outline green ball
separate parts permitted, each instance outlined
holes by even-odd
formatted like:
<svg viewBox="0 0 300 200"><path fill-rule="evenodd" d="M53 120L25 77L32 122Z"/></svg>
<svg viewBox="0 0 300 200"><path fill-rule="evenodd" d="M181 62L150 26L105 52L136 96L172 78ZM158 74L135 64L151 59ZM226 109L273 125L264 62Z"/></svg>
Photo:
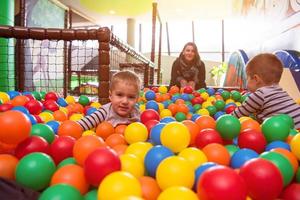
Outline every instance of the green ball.
<svg viewBox="0 0 300 200"><path fill-rule="evenodd" d="M57 166L58 169L64 166L72 164L76 164L76 160L72 157L68 157L70 158L67 158L61 161Z"/></svg>
<svg viewBox="0 0 300 200"><path fill-rule="evenodd" d="M45 91L41 91L40 93L41 99L45 99L46 92Z"/></svg>
<svg viewBox="0 0 300 200"><path fill-rule="evenodd" d="M35 91L31 92L31 93L35 98L35 99L40 101L42 98L40 93Z"/></svg>
<svg viewBox="0 0 300 200"><path fill-rule="evenodd" d="M195 111L197 111L203 107L199 104L195 104L193 107Z"/></svg>
<svg viewBox="0 0 300 200"><path fill-rule="evenodd" d="M84 95L80 95L78 102L82 105L85 106L89 104L90 102L89 98L88 97Z"/></svg>
<svg viewBox="0 0 300 200"><path fill-rule="evenodd" d="M97 192L99 192L95 189L90 191L84 195L84 200L97 200Z"/></svg>
<svg viewBox="0 0 300 200"><path fill-rule="evenodd" d="M241 103L245 101L248 97L248 94L244 94L244 96L243 94L240 100Z"/></svg>
<svg viewBox="0 0 300 200"><path fill-rule="evenodd" d="M289 124L280 117L276 116L275 116L265 119L261 126L262 127L262 131L268 143L274 141L278 140L285 141L289 134L290 130L290 124Z"/></svg>
<svg viewBox="0 0 300 200"><path fill-rule="evenodd" d="M294 136L299 133L298 132L296 129L295 129L290 129L289 135Z"/></svg>
<svg viewBox="0 0 300 200"><path fill-rule="evenodd" d="M226 145L225 147L228 151L231 157L237 150L241 149L237 146L235 145L234 145Z"/></svg>
<svg viewBox="0 0 300 200"><path fill-rule="evenodd" d="M232 99L236 101L240 101L241 97L241 96L240 92L236 91L232 91L231 94Z"/></svg>
<svg viewBox="0 0 300 200"><path fill-rule="evenodd" d="M218 109L214 106L209 106L205 108L209 111L210 116L214 116L216 114L217 110Z"/></svg>
<svg viewBox="0 0 300 200"><path fill-rule="evenodd" d="M187 119L185 114L182 112L177 112L175 116L175 119L179 122L183 121Z"/></svg>
<svg viewBox="0 0 300 200"><path fill-rule="evenodd" d="M217 100L214 105L218 111L222 111L225 107L225 102L222 100Z"/></svg>
<svg viewBox="0 0 300 200"><path fill-rule="evenodd" d="M204 88L202 88L196 91L201 94L202 93L206 92L206 89Z"/></svg>
<svg viewBox="0 0 300 200"><path fill-rule="evenodd" d="M286 186L292 181L294 173L293 172L293 168L289 160L282 155L276 152L265 152L260 155L261 158L271 161L273 164L277 165L276 166L279 170L280 171L284 181L284 186Z"/></svg>
<svg viewBox="0 0 300 200"><path fill-rule="evenodd" d="M220 134L223 139L229 140L234 138L237 137L240 132L241 126L240 121L235 117L231 115L225 114L227 115L221 115L223 116L219 117L216 123L216 129Z"/></svg>
<svg viewBox="0 0 300 200"><path fill-rule="evenodd" d="M290 128L293 129L295 125L294 122L293 118L290 116L286 114L278 114L280 115L275 116L280 118L287 123L289 126L290 124Z"/></svg>
<svg viewBox="0 0 300 200"><path fill-rule="evenodd" d="M40 195L39 200L64 200L68 199L77 200L83 200L83 198L79 191L77 189L70 185L66 184L57 184L48 188Z"/></svg>
<svg viewBox="0 0 300 200"><path fill-rule="evenodd" d="M3 104L2 100L0 98L0 105Z"/></svg>
<svg viewBox="0 0 300 200"><path fill-rule="evenodd" d="M225 90L225 91L222 92L221 95L224 100L226 100L230 98L230 92Z"/></svg>
<svg viewBox="0 0 300 200"><path fill-rule="evenodd" d="M16 168L16 181L22 185L30 188L37 191L44 189L49 185L51 178L54 173L56 169L54 162L51 157L46 154L38 152L34 153L32 153L25 156L20 160Z"/></svg>
<svg viewBox="0 0 300 200"><path fill-rule="evenodd" d="M193 104L189 101L185 101L185 103L184 101L185 105L191 105Z"/></svg>
<svg viewBox="0 0 300 200"><path fill-rule="evenodd" d="M300 183L300 168L299 166L296 172L296 182L299 183Z"/></svg>
<svg viewBox="0 0 300 200"><path fill-rule="evenodd" d="M34 135L42 137L50 144L52 143L55 138L55 135L51 127L45 124L41 124L40 123L32 125L31 131L31 135Z"/></svg>

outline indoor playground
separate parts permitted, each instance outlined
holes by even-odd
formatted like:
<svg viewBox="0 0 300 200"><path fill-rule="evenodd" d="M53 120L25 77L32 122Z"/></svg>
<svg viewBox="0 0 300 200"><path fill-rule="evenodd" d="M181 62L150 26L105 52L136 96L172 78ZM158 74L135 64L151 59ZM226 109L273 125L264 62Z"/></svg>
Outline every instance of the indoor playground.
<svg viewBox="0 0 300 200"><path fill-rule="evenodd" d="M261 53L268 53L280 60L284 68L279 85L292 99L297 106L300 117L300 4L298 0L273 1L269 0L231 0L225 1L209 0L17 0L0 0L0 199L45 200L280 200L300 200L300 131L291 115L279 113L259 122L254 114L237 118L232 113L246 102L251 93L247 87L246 65L252 58ZM100 121L93 129L83 130L78 121L97 112L112 100L111 79L116 73L128 70L132 72L142 81L135 107L140 113L139 121L114 126L109 120ZM181 54L183 46L188 42L194 42L198 47L198 53L205 66L205 88L195 89L191 86L170 85L172 64Z"/></svg>

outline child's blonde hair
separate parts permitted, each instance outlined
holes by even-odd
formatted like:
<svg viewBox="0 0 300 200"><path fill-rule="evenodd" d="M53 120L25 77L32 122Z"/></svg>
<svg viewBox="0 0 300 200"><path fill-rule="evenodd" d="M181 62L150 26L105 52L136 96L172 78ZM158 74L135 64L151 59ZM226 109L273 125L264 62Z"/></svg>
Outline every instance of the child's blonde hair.
<svg viewBox="0 0 300 200"><path fill-rule="evenodd" d="M116 73L112 76L110 84L110 88L108 88L112 91L114 89L115 89L116 84L120 82L124 82L131 85L135 86L137 90L137 93L139 93L141 86L140 87L141 83L140 79L134 72L128 71L121 71Z"/></svg>
<svg viewBox="0 0 300 200"><path fill-rule="evenodd" d="M256 74L257 75L263 80L265 84L275 84L279 83L281 76L283 72L283 65L281 61L273 54L269 53L263 53L254 57L247 63L246 70L248 76L252 77Z"/></svg>

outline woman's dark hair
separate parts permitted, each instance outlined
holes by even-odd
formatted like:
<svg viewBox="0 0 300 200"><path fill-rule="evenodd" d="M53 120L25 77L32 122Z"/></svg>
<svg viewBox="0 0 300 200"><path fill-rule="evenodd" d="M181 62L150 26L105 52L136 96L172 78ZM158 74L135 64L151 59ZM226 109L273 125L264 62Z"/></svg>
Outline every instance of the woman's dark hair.
<svg viewBox="0 0 300 200"><path fill-rule="evenodd" d="M185 44L179 56L179 58L185 60L183 53L186 47L188 46L192 46L195 52L195 58L193 59L193 63L197 63L200 62L201 59L199 54L198 49L195 43L193 42L189 42Z"/></svg>

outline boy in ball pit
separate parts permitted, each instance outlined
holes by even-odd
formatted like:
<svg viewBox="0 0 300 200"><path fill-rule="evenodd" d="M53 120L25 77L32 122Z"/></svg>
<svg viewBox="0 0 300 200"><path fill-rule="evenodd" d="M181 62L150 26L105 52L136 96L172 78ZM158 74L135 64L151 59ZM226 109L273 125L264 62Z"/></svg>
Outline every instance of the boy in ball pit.
<svg viewBox="0 0 300 200"><path fill-rule="evenodd" d="M262 123L265 119L278 114L287 114L294 120L295 128L300 130L300 106L278 85L282 75L283 71L283 65L279 59L275 55L268 53L264 53L256 56L249 61L246 66L247 82L247 88L251 93L243 104L235 109L231 114L239 118L243 116L248 116L254 114L258 122Z"/></svg>
<svg viewBox="0 0 300 200"><path fill-rule="evenodd" d="M129 124L140 120L140 112L135 106L138 100L140 89L141 82L139 78L135 73L128 71L121 71L115 74L114 74L111 80L109 91L109 95L110 103L105 104L96 111L90 115L86 116L77 122L84 130L88 130L95 127L102 122L105 121L109 122L115 127L120 124Z"/></svg>

